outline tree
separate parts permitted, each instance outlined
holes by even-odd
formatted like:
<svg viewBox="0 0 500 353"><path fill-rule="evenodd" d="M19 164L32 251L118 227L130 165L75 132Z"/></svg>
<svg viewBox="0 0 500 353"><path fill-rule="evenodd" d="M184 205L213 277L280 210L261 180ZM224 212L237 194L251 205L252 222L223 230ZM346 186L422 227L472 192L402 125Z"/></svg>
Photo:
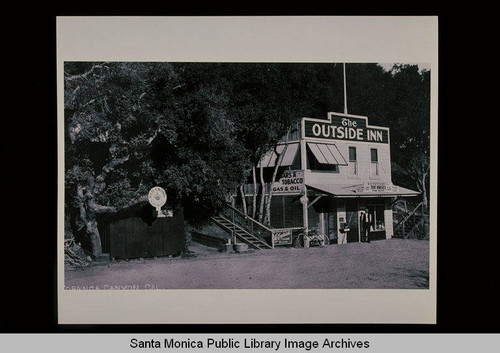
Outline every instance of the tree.
<svg viewBox="0 0 500 353"><path fill-rule="evenodd" d="M368 116L370 124L388 126L383 124L390 123L393 116L391 113L392 107L387 104L387 90L390 84L391 76L380 66L373 63L368 63L364 64L346 64L346 83L347 97L348 113L363 116Z"/></svg>
<svg viewBox="0 0 500 353"><path fill-rule="evenodd" d="M363 115L369 117L370 124L390 127L392 174L393 181L399 185L418 190L422 193L422 199L426 208L428 200L430 157L430 71L419 71L418 65L394 65L390 71L386 71L376 64L347 64L347 86L349 113Z"/></svg>
<svg viewBox="0 0 500 353"><path fill-rule="evenodd" d="M165 184L168 193L172 194L179 203L187 208L186 217L193 223L200 219L200 210L207 214L215 213L225 205L227 196L241 184L247 164L248 156L237 137L237 124L227 113L228 98L224 78L219 75L218 67L206 64L188 63L166 64L158 63L148 79L150 83L149 98L150 113L154 115L158 121L158 128L163 139L152 158L159 180ZM166 80L163 71L174 70L177 80Z"/></svg>
<svg viewBox="0 0 500 353"><path fill-rule="evenodd" d="M146 202L148 190L155 185L164 186L169 196L169 203L179 207L187 207L186 217L194 219L199 215L194 209L216 212L222 207L229 192L241 183L245 168L244 164L248 157L236 138L236 129L226 113L227 99L224 92L202 75L201 68L195 65L160 63L65 63L65 174L66 208L71 220L73 232L90 241L89 247L97 258L102 252L99 229L99 215L105 214L116 215Z"/></svg>
<svg viewBox="0 0 500 353"><path fill-rule="evenodd" d="M273 150L276 155L276 160L275 165L273 169L273 173L270 182L270 186L268 196L266 201L265 210L265 214L263 220L263 224L269 225L271 221L271 216L270 212L271 208L271 203L273 195L273 189L272 184L276 181L279 168L281 164L284 153L286 149L286 145L279 150L276 145ZM260 168L261 170L264 168Z"/></svg>
<svg viewBox="0 0 500 353"><path fill-rule="evenodd" d="M275 148L277 143L293 124L300 120L301 116L321 116L326 115L327 107L332 104L332 95L336 74L333 66L325 64L259 63L255 64L224 64L220 76L224 77L229 94L228 114L238 126L237 135L249 157L249 162L246 175L251 176L251 181L254 186L252 200L252 217L263 222L270 219L265 215L269 213L271 197L266 197L266 182L262 168L258 168L258 163L267 152ZM277 177L277 169L275 169L271 181ZM244 198L242 195L241 199L243 207Z"/></svg>
<svg viewBox="0 0 500 353"><path fill-rule="evenodd" d="M90 240L92 252L97 258L102 251L97 219L99 214L113 214L125 209L145 199L150 182L150 173L151 167L146 156L148 152L148 142L155 132L148 115L144 113L147 109L143 102L146 86L143 76L144 67L140 65L117 63L65 63L65 190L67 209L76 233L82 233L82 238Z"/></svg>
<svg viewBox="0 0 500 353"><path fill-rule="evenodd" d="M428 209L429 191L430 145L430 71L419 72L418 65L396 65L391 73L391 84L388 91L388 102L392 107L391 113L398 119L392 123L391 133L393 177L400 185L416 188L421 192L424 210Z"/></svg>

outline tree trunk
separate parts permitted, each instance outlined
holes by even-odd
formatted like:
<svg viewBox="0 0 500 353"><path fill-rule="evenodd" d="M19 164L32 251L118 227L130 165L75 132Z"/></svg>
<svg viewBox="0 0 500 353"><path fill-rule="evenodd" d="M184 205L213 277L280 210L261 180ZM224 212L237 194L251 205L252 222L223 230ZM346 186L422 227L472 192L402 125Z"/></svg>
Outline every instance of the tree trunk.
<svg viewBox="0 0 500 353"><path fill-rule="evenodd" d="M81 219L85 225L86 229L86 233L92 245L92 253L96 258L102 255L102 248L101 239L96 218L96 214L109 213L113 213L117 212L117 208L112 206L99 205L96 201L96 197L107 187L105 180L107 176L114 168L128 160L130 156L126 156L119 158L114 158L103 167L100 174L95 177L90 177L87 181L86 185L77 185L77 196L80 201L79 210ZM113 148L115 146L110 146L110 153Z"/></svg>
<svg viewBox="0 0 500 353"><path fill-rule="evenodd" d="M240 185L240 188L239 188L242 201L242 206L244 214L247 215L248 213L247 209L247 205L245 196L244 187L243 185Z"/></svg>
<svg viewBox="0 0 500 353"><path fill-rule="evenodd" d="M80 185L79 185L77 189L77 193L80 200L79 211L79 215L82 221L85 226L85 232L87 236L88 236L92 246L92 253L95 257L99 257L102 253L102 247L100 235L97 224L96 218L96 214L90 205L88 200L93 198L93 195L88 192L84 192L88 189L86 189Z"/></svg>
<svg viewBox="0 0 500 353"><path fill-rule="evenodd" d="M100 234L98 229L97 222L95 219L95 215L93 215L92 219L87 222L87 235L88 235L92 245L92 252L95 257L98 258L102 255L102 246Z"/></svg>
<svg viewBox="0 0 500 353"><path fill-rule="evenodd" d="M426 184L427 172L426 172L424 173L423 173L421 182L422 184L423 205L423 213L426 215L428 215L428 202Z"/></svg>
<svg viewBox="0 0 500 353"><path fill-rule="evenodd" d="M252 167L253 186L253 190L252 207L252 217L254 220L256 216L257 198L257 188L256 173L255 166Z"/></svg>
<svg viewBox="0 0 500 353"><path fill-rule="evenodd" d="M261 196L259 208L258 218L259 222L261 222L262 224L264 214L263 213L264 211L265 195L266 194L265 189L266 188L263 175L263 169L262 165L260 169L259 167L259 174L261 185Z"/></svg>
<svg viewBox="0 0 500 353"><path fill-rule="evenodd" d="M269 226L270 222L270 214L271 202L273 194L273 190L272 185L276 180L278 169L281 164L281 158L283 154L283 153L286 149L286 146L281 153L279 153L275 150L276 155L277 155L270 186L269 195L266 201L265 212L264 224Z"/></svg>

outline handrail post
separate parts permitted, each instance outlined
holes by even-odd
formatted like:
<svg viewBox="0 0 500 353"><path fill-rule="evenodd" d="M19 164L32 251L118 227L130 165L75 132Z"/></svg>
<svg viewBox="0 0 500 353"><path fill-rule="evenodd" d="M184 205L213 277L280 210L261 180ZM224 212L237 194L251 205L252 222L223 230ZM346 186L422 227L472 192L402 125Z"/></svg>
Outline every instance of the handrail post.
<svg viewBox="0 0 500 353"><path fill-rule="evenodd" d="M256 235L256 231L255 226L258 226L258 230L267 233L273 234L273 230L261 223L255 220L242 212L228 203L226 205L226 210L230 210L231 214L226 216L228 221L233 223L230 228L232 239L235 244L237 239L237 231L241 225L239 227L236 223L236 218L237 216L239 221L242 217L245 231L261 242L266 244L269 247L273 248L274 244L271 245L261 238L260 236ZM247 221L251 222L250 223L250 227L248 227Z"/></svg>
<svg viewBox="0 0 500 353"><path fill-rule="evenodd" d="M235 233L236 229L235 228L235 214L234 210L231 210L232 214L232 236L233 244L236 244L236 237Z"/></svg>

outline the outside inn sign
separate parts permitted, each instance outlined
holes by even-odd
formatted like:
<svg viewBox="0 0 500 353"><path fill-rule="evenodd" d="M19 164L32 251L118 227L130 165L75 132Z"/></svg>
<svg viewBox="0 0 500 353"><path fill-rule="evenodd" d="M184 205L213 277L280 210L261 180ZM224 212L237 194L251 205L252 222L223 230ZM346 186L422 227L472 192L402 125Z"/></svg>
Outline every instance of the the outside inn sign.
<svg viewBox="0 0 500 353"><path fill-rule="evenodd" d="M337 140L360 141L382 143L389 143L389 129L381 127L369 126L366 117L348 115L344 115L336 113L328 113L328 120L318 119L312 119L304 118L305 137L333 140Z"/></svg>

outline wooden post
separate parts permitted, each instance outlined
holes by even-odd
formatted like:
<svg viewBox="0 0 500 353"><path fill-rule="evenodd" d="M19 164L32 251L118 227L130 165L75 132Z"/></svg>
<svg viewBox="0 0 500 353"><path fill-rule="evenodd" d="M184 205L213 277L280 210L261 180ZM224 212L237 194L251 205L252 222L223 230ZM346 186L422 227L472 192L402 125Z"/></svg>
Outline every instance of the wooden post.
<svg viewBox="0 0 500 353"><path fill-rule="evenodd" d="M307 147L305 137L305 130L304 119L302 119L301 122L300 150L301 158L301 168L304 172L304 178L306 177L307 163L306 149ZM303 223L304 233L307 234L308 232L308 205L307 192L307 188L305 184L305 179L304 182L304 194L302 198L301 196L301 200L303 207ZM304 247L308 247L308 243L304 240Z"/></svg>
<svg viewBox="0 0 500 353"><path fill-rule="evenodd" d="M308 206L307 189L305 185L304 186L304 196L301 197L302 206L303 210L303 222L304 234L307 235L309 230L308 229ZM304 247L307 248L309 244L308 245L308 240L304 239Z"/></svg>
<svg viewBox="0 0 500 353"><path fill-rule="evenodd" d="M232 221L233 225L232 230L232 238L233 244L236 244L235 226L235 213L233 209L231 210L232 214Z"/></svg>
<svg viewBox="0 0 500 353"><path fill-rule="evenodd" d="M308 203L306 187L304 185L304 191L305 193L303 197L305 198L303 202L302 201L303 207L303 227L306 233L307 231L308 233Z"/></svg>
<svg viewBox="0 0 500 353"><path fill-rule="evenodd" d="M300 147L300 166L302 171L304 171L304 175L307 168L307 159L306 148L305 131L305 127L304 120L302 117L301 124Z"/></svg>
<svg viewBox="0 0 500 353"><path fill-rule="evenodd" d="M403 234L403 239L406 239L406 233L405 228L406 222L407 221L403 222L402 230ZM403 221L406 218L408 213L406 200L404 198L404 202L405 212Z"/></svg>
<svg viewBox="0 0 500 353"><path fill-rule="evenodd" d="M346 82L346 74L345 63L343 63L343 77L344 95L344 114L348 114L347 107L347 99Z"/></svg>
<svg viewBox="0 0 500 353"><path fill-rule="evenodd" d="M320 219L321 237L322 238L321 240L323 247L325 244L325 219L324 214L322 211L319 215Z"/></svg>
<svg viewBox="0 0 500 353"><path fill-rule="evenodd" d="M359 206L359 201L358 201L356 214L358 225L358 242L362 243L361 242L362 238L364 235L365 230L364 227L364 223L361 216L361 212Z"/></svg>

